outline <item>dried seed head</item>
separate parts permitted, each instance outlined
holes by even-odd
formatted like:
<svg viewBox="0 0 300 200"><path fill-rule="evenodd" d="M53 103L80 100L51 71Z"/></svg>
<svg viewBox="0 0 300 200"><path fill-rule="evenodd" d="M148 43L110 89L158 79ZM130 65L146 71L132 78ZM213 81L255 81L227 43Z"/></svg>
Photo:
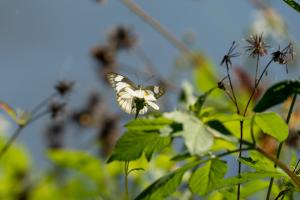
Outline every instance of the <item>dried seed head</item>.
<svg viewBox="0 0 300 200"><path fill-rule="evenodd" d="M63 147L63 136L65 128L64 123L63 121L53 121L47 128L45 134L46 134L46 138L47 146L51 149L58 149Z"/></svg>
<svg viewBox="0 0 300 200"><path fill-rule="evenodd" d="M272 57L274 62L277 62L282 65L285 65L287 74L288 72L288 70L287 65L290 60L293 60L294 50L293 52L293 47L292 43L290 43L283 49L281 51L279 46L278 50L272 53Z"/></svg>
<svg viewBox="0 0 300 200"><path fill-rule="evenodd" d="M54 119L58 117L59 115L63 113L65 109L65 105L67 104L64 103L54 102L50 104L49 109L49 110L51 114L52 119Z"/></svg>
<svg viewBox="0 0 300 200"><path fill-rule="evenodd" d="M232 66L231 58L240 56L240 53L234 53L234 51L237 47L238 46L235 42L234 40L233 42L227 53L224 55L222 60L220 64L222 66L224 63L226 66L227 67Z"/></svg>
<svg viewBox="0 0 300 200"><path fill-rule="evenodd" d="M101 149L103 157L104 156L109 156L107 155L111 154L112 150L117 138L119 131L118 127L119 119L117 116L111 116L113 117L109 117L104 120L102 125L102 129L99 131L98 138L102 145L102 149Z"/></svg>
<svg viewBox="0 0 300 200"><path fill-rule="evenodd" d="M131 28L120 25L121 26L118 26L114 29L111 32L108 37L108 43L115 47L116 50L129 49L133 47L136 43L137 40L136 37L131 29Z"/></svg>
<svg viewBox="0 0 300 200"><path fill-rule="evenodd" d="M218 88L222 90L226 90L225 86L223 81L220 81L216 84L218 84Z"/></svg>
<svg viewBox="0 0 300 200"><path fill-rule="evenodd" d="M55 86L56 91L62 96L63 96L68 93L72 91L74 85L74 81L59 81Z"/></svg>
<svg viewBox="0 0 300 200"><path fill-rule="evenodd" d="M248 42L248 46L246 46L246 51L248 51L250 52L250 56L254 57L257 56L263 56L267 55L267 50L270 46L265 42L263 40L262 34L260 35L254 35L250 36L250 38L245 40Z"/></svg>
<svg viewBox="0 0 300 200"><path fill-rule="evenodd" d="M91 53L94 59L104 68L109 68L114 66L116 62L115 58L116 58L115 52L111 47L107 46L99 46L92 49Z"/></svg>

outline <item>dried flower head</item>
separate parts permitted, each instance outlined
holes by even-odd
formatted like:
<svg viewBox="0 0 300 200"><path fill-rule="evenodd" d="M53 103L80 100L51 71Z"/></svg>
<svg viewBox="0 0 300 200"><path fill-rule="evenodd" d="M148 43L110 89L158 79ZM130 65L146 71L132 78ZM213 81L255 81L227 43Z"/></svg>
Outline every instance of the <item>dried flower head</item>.
<svg viewBox="0 0 300 200"><path fill-rule="evenodd" d="M226 90L225 86L223 81L219 81L217 84L219 89L224 90Z"/></svg>
<svg viewBox="0 0 300 200"><path fill-rule="evenodd" d="M65 105L67 104L58 102L52 102L49 107L49 110L51 114L52 119L53 119L57 118L60 114L64 112L65 109Z"/></svg>
<svg viewBox="0 0 300 200"><path fill-rule="evenodd" d="M251 35L249 39L246 39L249 45L247 46L246 47L246 51L248 51L250 52L250 56L254 57L257 56L262 56L267 55L267 50L270 46L265 42L263 40L262 34L258 35Z"/></svg>
<svg viewBox="0 0 300 200"><path fill-rule="evenodd" d="M239 45L234 42L236 41L233 41L233 42L227 53L225 54L220 64L222 66L225 62L226 67L232 66L231 58L240 56L240 53L234 53L234 51L237 47Z"/></svg>
<svg viewBox="0 0 300 200"><path fill-rule="evenodd" d="M131 28L120 25L118 26L112 30L108 37L108 42L117 50L128 49L132 48L135 44L137 40L135 35L134 35L132 30Z"/></svg>
<svg viewBox="0 0 300 200"><path fill-rule="evenodd" d="M288 72L288 70L287 65L290 60L293 60L294 50L293 52L293 47L292 43L290 43L283 49L281 51L279 46L278 50L272 53L273 61L276 62L277 62L282 65L285 65L287 74Z"/></svg>
<svg viewBox="0 0 300 200"><path fill-rule="evenodd" d="M59 81L55 86L56 91L62 96L63 96L72 91L74 85L74 81Z"/></svg>
<svg viewBox="0 0 300 200"><path fill-rule="evenodd" d="M53 121L47 128L45 134L46 132L46 138L47 146L51 149L58 149L63 147L63 136L65 128L64 123L63 121Z"/></svg>
<svg viewBox="0 0 300 200"><path fill-rule="evenodd" d="M79 109L74 111L71 115L71 120L77 124L78 125L84 127L99 127L100 125L99 120L100 122L102 118L103 120L103 114L105 107L104 103L101 98L100 94L98 93L93 92L88 98L86 103L83 107Z"/></svg>
<svg viewBox="0 0 300 200"><path fill-rule="evenodd" d="M98 137L98 138L102 145L101 145L102 147L101 152L102 150L102 155L107 156L112 152L113 147L115 143L119 132L118 125L119 121L119 117L117 116L110 116L112 117L108 117L103 121L102 128L99 132Z"/></svg>
<svg viewBox="0 0 300 200"><path fill-rule="evenodd" d="M109 68L114 66L116 62L115 58L116 58L115 52L111 47L107 46L100 46L93 48L91 51L91 53L93 57L101 66L105 68Z"/></svg>

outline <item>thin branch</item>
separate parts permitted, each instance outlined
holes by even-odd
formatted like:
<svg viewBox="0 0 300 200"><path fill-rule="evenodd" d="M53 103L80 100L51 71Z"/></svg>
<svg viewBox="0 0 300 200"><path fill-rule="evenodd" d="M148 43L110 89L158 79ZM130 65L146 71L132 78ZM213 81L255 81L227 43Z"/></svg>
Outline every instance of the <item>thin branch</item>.
<svg viewBox="0 0 300 200"><path fill-rule="evenodd" d="M271 154L267 152L261 148L257 146L255 149L256 150L267 158L272 161L279 167L289 176L296 186L300 189L300 180L297 176L297 175L292 172L289 168L288 166L287 166L282 162L275 157Z"/></svg>
<svg viewBox="0 0 300 200"><path fill-rule="evenodd" d="M246 115L248 108L252 99L253 98L259 84L262 79L263 76L270 65L273 61L273 59L271 59L266 66L261 74L259 78L255 84L255 85L252 92L250 97L246 105L243 115L244 116Z"/></svg>
<svg viewBox="0 0 300 200"><path fill-rule="evenodd" d="M286 122L288 125L292 114L292 112L297 98L297 94L294 94L290 107L288 113L286 120ZM267 194L266 200L269 200L270 198L272 188L274 180L274 179L273 176L270 180ZM280 155L284 142L283 140L279 145L278 150L277 148L276 158L279 159ZM276 162L274 166L275 168L277 167Z"/></svg>
<svg viewBox="0 0 300 200"><path fill-rule="evenodd" d="M24 125L20 125L13 134L12 137L11 136L5 145L4 145L0 151L0 159L2 158L4 154L5 154L12 144L17 138L23 129L28 126L28 125L32 123L46 114L50 112L47 111L42 113L41 113L37 115L31 119L25 124Z"/></svg>
<svg viewBox="0 0 300 200"><path fill-rule="evenodd" d="M185 45L184 43L183 43L179 40L170 32L154 18L145 12L144 10L131 0L121 0L122 3L129 9L138 16L144 21L150 25L170 42L170 43L174 45L174 47L181 51L182 53L187 54L189 55L191 52Z"/></svg>

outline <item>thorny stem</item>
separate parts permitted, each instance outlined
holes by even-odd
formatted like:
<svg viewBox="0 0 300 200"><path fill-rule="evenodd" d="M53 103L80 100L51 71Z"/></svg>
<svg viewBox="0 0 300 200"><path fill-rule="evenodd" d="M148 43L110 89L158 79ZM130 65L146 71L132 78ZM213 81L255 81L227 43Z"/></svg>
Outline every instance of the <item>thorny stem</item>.
<svg viewBox="0 0 300 200"><path fill-rule="evenodd" d="M288 124L290 120L294 106L297 98L297 94L294 94L290 107L288 113L286 120L287 125ZM266 200L269 200L271 193L272 188L274 180L273 176L270 180L267 194ZM277 151L276 155L276 159L279 159L280 155L284 142L283 140L279 145ZM277 164L275 162L274 167L277 168Z"/></svg>
<svg viewBox="0 0 300 200"><path fill-rule="evenodd" d="M12 144L17 138L23 129L28 126L28 125L32 123L43 116L49 112L47 111L42 113L41 113L30 119L27 123L23 125L19 125L18 127L13 134L9 139L7 142L0 151L0 159L2 158L4 154L5 154Z"/></svg>

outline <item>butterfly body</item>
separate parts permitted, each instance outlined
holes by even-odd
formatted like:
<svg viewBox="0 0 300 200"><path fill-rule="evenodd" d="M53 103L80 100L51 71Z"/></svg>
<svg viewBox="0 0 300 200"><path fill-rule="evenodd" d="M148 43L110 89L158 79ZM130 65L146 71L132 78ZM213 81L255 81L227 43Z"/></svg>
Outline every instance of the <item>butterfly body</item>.
<svg viewBox="0 0 300 200"><path fill-rule="evenodd" d="M144 87L140 85L136 85L131 81L127 78L121 75L112 72L107 75L110 84L115 90L117 98L117 101L122 110L130 114L145 114L148 110L148 106L150 106L157 111L159 108L156 104L157 99L164 94L164 90L158 86L150 86Z"/></svg>

